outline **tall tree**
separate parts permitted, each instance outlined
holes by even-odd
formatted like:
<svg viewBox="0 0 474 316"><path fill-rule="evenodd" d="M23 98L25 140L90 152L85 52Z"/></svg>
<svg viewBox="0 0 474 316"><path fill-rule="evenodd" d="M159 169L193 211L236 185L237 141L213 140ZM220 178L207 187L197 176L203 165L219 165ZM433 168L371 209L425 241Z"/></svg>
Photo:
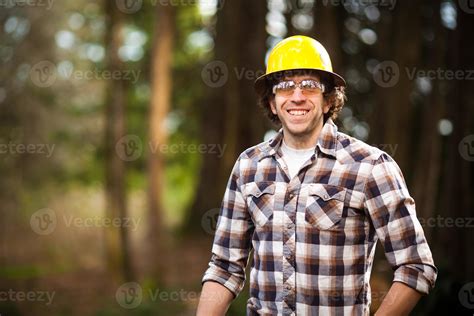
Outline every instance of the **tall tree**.
<svg viewBox="0 0 474 316"><path fill-rule="evenodd" d="M316 2L313 8L313 17L314 21L311 35L322 43L327 50L331 58L333 69L337 72L341 73L342 61L342 52L341 48L342 40L342 33L344 22L344 16L345 10L343 6L328 5L323 2Z"/></svg>
<svg viewBox="0 0 474 316"><path fill-rule="evenodd" d="M413 111L413 115L417 117L420 127L413 150L415 156L412 182L413 195L417 204L417 213L419 217L428 218L434 216L439 198L438 191L440 183L439 179L442 169L442 139L438 129L438 124L445 114L445 96L443 92L445 87L440 80L431 81L432 87L430 95L424 98L419 111ZM430 18L428 26L433 30L435 37L433 41L427 43L424 54L429 56L420 60L419 67L425 67L429 69L435 69L445 63L447 48L447 30L442 26L440 12L441 0L430 1L430 5L434 8L434 16ZM431 229L426 226L425 231L428 235L431 234Z"/></svg>
<svg viewBox="0 0 474 316"><path fill-rule="evenodd" d="M168 135L165 125L165 120L169 112L171 104L172 84L172 69L173 51L175 28L175 8L171 5L161 5L156 8L157 21L155 25L153 42L154 41L151 57L152 58L151 77L151 93L149 123L149 140L152 145L151 148L158 148L167 143ZM149 152L148 168L149 184L148 200L149 238L149 261L152 266L148 267L151 274L158 282L161 277L160 272L163 272L161 263L162 254L164 249L166 234L161 233L164 228L162 221L163 208L162 199L163 195L165 158L161 151Z"/></svg>
<svg viewBox="0 0 474 316"><path fill-rule="evenodd" d="M124 117L127 87L125 81L121 79L110 80L107 87L106 113L105 142L106 146L105 155L105 167L106 177L105 181L106 201L106 209L107 217L112 219L117 218L126 218L128 213L127 208L125 182L125 163L116 152L116 145L125 134L125 121ZM113 226L106 228L106 241L108 257L108 269L117 277L129 281L133 279L133 272L131 260L129 239L127 226L121 224L119 228ZM124 17L122 12L120 12L114 2L110 1L106 1L106 16L108 25L106 37L107 55L107 66L110 71L124 71L124 64L120 59L118 55L118 51L123 42L122 35L122 30L124 23Z"/></svg>
<svg viewBox="0 0 474 316"><path fill-rule="evenodd" d="M266 1L259 1L243 0L241 1L227 1L217 15L214 60L225 62L228 79L222 86L217 88L209 87L208 92L208 101L204 106L201 119L202 133L202 142L208 144L218 144L226 147L222 159L216 155L207 154L203 158L199 180L194 201L189 211L185 226L187 232L199 229L202 216L208 210L217 208L220 204L231 169L238 155L246 148L262 141L263 133L268 126L263 115L256 105L256 96L253 90L253 82L263 69L266 46L265 16L267 11Z"/></svg>
<svg viewBox="0 0 474 316"><path fill-rule="evenodd" d="M415 81L406 75L405 69L415 69L421 59L421 21L420 10L413 10L413 4L418 8L422 5L422 0L418 0L409 4L400 1L392 12L382 12L383 16L381 22L377 24L377 32L381 38L393 38L393 41L378 41L376 45L376 53L380 61L391 60L399 66L399 79L393 87L376 87L376 97L377 101L374 108L374 114L370 123L372 129L378 132L371 135L373 143L382 144L398 145L395 159L405 173L410 176L413 166L411 156L413 141L411 134L413 131L408 127L412 127L414 122L412 102L410 98L414 89Z"/></svg>
<svg viewBox="0 0 474 316"><path fill-rule="evenodd" d="M453 133L447 140L444 156L445 158L440 191L442 195L439 212L441 216L450 218L454 221L459 218L463 219L472 218L474 183L474 169L472 161L468 161L465 157L472 158L473 143L462 139L474 133L474 88L471 80L465 79L450 81L451 88L447 98L447 116L453 120ZM440 258L441 263L448 268L458 282L465 282L474 278L474 256L472 252L472 241L474 237L473 229L466 224L453 227L446 225L437 227L436 241L440 253L451 255ZM472 13L466 12L464 8L457 7L458 17L456 30L451 35L447 46L451 48L447 59L447 69L455 71L462 71L466 74L474 68L473 56L474 52L474 43L470 40L474 22L472 18Z"/></svg>

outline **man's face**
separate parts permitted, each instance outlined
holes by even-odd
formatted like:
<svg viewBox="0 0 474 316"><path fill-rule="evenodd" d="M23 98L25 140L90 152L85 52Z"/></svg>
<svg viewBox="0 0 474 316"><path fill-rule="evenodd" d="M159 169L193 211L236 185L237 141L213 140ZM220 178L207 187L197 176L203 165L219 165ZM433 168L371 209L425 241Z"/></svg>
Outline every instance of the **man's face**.
<svg viewBox="0 0 474 316"><path fill-rule="evenodd" d="M282 93L276 92L273 99L270 102L272 112L277 115L282 124L285 133L289 133L292 137L304 139L318 132L318 130L323 124L323 115L329 111L329 106L323 97L322 91L318 89L312 92L304 91L300 87L296 87L293 91ZM314 75L295 75L297 76L286 77L281 81L287 81L291 80L298 84L305 80L312 80L320 82L318 77Z"/></svg>

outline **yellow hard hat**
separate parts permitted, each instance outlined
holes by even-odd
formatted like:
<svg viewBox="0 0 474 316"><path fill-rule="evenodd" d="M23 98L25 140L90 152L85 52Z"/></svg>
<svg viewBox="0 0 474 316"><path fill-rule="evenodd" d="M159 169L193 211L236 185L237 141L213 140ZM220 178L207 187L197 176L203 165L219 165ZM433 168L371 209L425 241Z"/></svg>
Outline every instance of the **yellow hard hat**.
<svg viewBox="0 0 474 316"><path fill-rule="evenodd" d="M328 53L321 43L314 39L306 36L297 35L289 37L279 42L272 50L269 55L265 74L256 79L254 87L259 94L265 89L265 83L267 78L282 71L302 69L315 70L315 71L325 73L332 77L335 86L346 86L345 80L339 75L333 72L331 61Z"/></svg>

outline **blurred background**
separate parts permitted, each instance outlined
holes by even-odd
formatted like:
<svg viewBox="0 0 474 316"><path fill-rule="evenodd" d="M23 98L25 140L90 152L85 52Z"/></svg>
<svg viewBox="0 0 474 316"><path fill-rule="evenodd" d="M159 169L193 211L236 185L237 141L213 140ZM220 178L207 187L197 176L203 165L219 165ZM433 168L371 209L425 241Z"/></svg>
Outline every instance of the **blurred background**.
<svg viewBox="0 0 474 316"><path fill-rule="evenodd" d="M1 0L0 7L0 315L194 315L199 296L202 276L208 264L217 215L230 171L238 155L246 148L270 138L279 128L270 124L256 105L253 81L264 72L266 54L285 36L300 34L316 37L329 51L335 70L348 80L348 101L336 123L342 131L386 151L399 163L410 191L417 203L417 213L430 243L439 274L435 290L419 303L413 315L446 314L474 314L474 216L473 212L474 174L474 41L474 2L441 0L331 0L321 1L287 0L113 0L107 1ZM373 312L383 299L391 283L392 271L379 247L372 276ZM246 289L231 306L228 315L245 315Z"/></svg>

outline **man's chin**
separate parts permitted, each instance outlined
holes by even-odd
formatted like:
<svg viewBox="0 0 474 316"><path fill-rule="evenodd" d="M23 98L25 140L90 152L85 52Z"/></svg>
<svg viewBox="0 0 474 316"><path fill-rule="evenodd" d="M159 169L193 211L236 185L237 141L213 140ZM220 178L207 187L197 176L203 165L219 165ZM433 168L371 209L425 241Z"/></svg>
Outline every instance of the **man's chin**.
<svg viewBox="0 0 474 316"><path fill-rule="evenodd" d="M306 125L299 126L291 125L287 125L286 128L287 132L296 137L303 137L309 135L307 134L311 134L311 132L307 125L305 124Z"/></svg>

